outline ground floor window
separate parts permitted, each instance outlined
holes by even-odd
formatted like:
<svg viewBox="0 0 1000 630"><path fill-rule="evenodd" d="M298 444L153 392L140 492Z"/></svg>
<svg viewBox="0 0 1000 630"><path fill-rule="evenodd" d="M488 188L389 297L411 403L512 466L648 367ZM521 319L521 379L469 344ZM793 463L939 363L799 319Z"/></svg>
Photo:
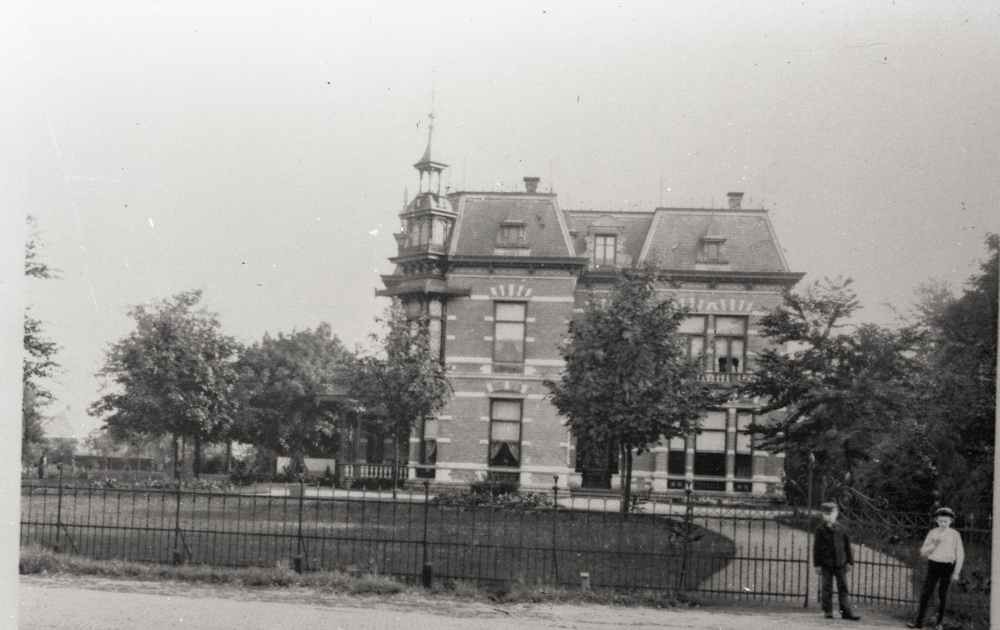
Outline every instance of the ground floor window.
<svg viewBox="0 0 1000 630"><path fill-rule="evenodd" d="M753 421L753 413L740 411L737 414L735 453L735 462L734 477L738 479L748 479L752 478L752 462L753 458L752 449L752 436L747 431Z"/></svg>
<svg viewBox="0 0 1000 630"><path fill-rule="evenodd" d="M686 475L686 460L685 439L680 437L670 439L669 445L667 468L668 475Z"/></svg>
<svg viewBox="0 0 1000 630"><path fill-rule="evenodd" d="M435 466L437 457L437 433L438 431L436 419L427 419L424 424L423 433L420 444L419 461L421 465L428 466ZM417 468L417 477L424 478L435 478L435 473L434 469Z"/></svg>
<svg viewBox="0 0 1000 630"><path fill-rule="evenodd" d="M488 464L492 467L519 467L521 460L521 432L522 402L518 400L491 400L491 418L489 452Z"/></svg>
<svg viewBox="0 0 1000 630"><path fill-rule="evenodd" d="M724 477L726 473L726 441L727 413L723 410L713 410L707 412L702 424L702 431L695 439L694 472L695 476L711 476Z"/></svg>

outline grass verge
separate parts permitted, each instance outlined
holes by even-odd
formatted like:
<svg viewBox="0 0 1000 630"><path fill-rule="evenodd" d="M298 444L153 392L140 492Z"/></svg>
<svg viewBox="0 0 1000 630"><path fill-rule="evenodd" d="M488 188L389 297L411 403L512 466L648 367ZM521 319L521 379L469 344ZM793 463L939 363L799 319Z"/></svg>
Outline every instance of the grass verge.
<svg viewBox="0 0 1000 630"><path fill-rule="evenodd" d="M620 591L613 589L595 589L588 591L572 588L527 583L520 581L506 582L499 586L484 587L468 581L438 579L430 590L388 576L366 571L321 571L298 574L286 566L235 568L200 565L175 565L149 564L123 560L100 560L56 552L34 545L21 548L19 570L22 575L78 575L137 581L169 581L255 588L309 588L348 595L366 595L389 596L406 594L500 603L586 603L663 608L699 606L699 600L685 593L655 590Z"/></svg>

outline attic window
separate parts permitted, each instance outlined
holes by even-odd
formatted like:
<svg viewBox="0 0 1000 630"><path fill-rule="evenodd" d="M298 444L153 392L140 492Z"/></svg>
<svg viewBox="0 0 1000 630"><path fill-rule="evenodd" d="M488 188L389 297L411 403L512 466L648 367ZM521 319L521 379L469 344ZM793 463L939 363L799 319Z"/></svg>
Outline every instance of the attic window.
<svg viewBox="0 0 1000 630"><path fill-rule="evenodd" d="M721 263L725 262L723 247L726 239L719 237L712 237L706 236L701 240L700 259L701 262L716 263Z"/></svg>
<svg viewBox="0 0 1000 630"><path fill-rule="evenodd" d="M603 234L599 234L594 236L594 265L598 267L605 266L614 266L616 261L616 247L617 239L615 235Z"/></svg>
<svg viewBox="0 0 1000 630"><path fill-rule="evenodd" d="M515 221L505 221L501 223L498 235L498 245L505 247L526 247L526 226L525 222Z"/></svg>

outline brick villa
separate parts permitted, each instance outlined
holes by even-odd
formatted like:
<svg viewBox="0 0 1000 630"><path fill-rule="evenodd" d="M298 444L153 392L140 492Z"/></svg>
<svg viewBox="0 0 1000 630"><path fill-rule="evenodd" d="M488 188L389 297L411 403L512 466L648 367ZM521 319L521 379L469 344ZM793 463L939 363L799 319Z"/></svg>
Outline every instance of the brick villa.
<svg viewBox="0 0 1000 630"><path fill-rule="evenodd" d="M420 177L419 192L400 214L402 224L393 274L382 276L385 287L379 294L399 298L410 314L430 317L433 342L453 374L454 396L443 414L428 421L411 436L410 476L441 484L463 484L487 477L518 480L523 487L551 488L557 475L560 488L616 488L619 482L616 445L585 444L573 437L547 398L543 380L557 377L562 364L558 350L570 320L589 300L609 291L617 270L653 260L663 276L662 290L692 310L682 329L691 355L702 358L704 380L728 388L754 370L754 359L766 342L755 327L761 316L781 303L781 291L795 284L804 274L790 272L766 210L742 207L742 193L729 193L727 208L657 208L651 211L606 212L560 209L556 193L538 192L539 178L524 177L525 191L515 193L442 191L441 176L447 165L432 158L430 138L425 154L414 166ZM706 410L701 435L668 441L634 460L634 486L661 493L683 492L687 481L699 492L724 496L767 496L779 487L784 456L755 450L751 437L739 431L758 418L755 400L734 400L722 408ZM381 463L378 445L369 444L353 449L359 462Z"/></svg>

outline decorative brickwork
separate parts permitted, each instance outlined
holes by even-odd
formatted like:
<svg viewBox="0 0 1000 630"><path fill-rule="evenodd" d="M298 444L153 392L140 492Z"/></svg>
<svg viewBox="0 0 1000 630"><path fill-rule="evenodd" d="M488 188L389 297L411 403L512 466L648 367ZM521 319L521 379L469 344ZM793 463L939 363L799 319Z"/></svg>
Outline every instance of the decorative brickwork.
<svg viewBox="0 0 1000 630"><path fill-rule="evenodd" d="M395 273L382 277L386 288L382 293L409 303L434 304L444 334L436 337L443 360L451 368L455 397L433 426L434 436L414 435L413 444L434 452L434 475L420 474L434 483L457 484L500 476L537 488L566 487L595 486L613 489L619 484L616 449L578 443L546 398L545 378L557 378L563 363L558 351L570 322L591 300L607 298L618 268L653 262L662 270L662 291L690 309L693 316L683 330L689 338L689 352L702 358L705 380L726 388L748 377L765 342L758 330L760 317L781 303L781 290L795 284L803 274L789 272L766 210L736 207L724 209L657 208L646 212L561 211L555 194L454 192L441 196L426 185L400 214L404 227ZM707 493L763 496L777 490L784 458L754 450L752 441L740 430L752 419L761 422L754 400L735 400L705 416L717 425L701 436L658 447L634 461L634 478L655 493L678 493L690 484ZM415 166L427 182L445 165L431 160L428 154ZM706 259L705 243L722 246Z"/></svg>

